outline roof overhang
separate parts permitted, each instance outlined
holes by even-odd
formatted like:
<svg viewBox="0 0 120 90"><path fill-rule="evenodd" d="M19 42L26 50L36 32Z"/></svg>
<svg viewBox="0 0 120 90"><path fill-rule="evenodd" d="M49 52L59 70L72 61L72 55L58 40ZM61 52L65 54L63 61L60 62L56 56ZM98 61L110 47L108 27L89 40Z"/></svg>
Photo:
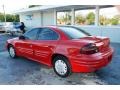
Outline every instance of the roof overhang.
<svg viewBox="0 0 120 90"><path fill-rule="evenodd" d="M80 10L91 9L95 9L96 7L96 5L45 5L37 7L22 9L14 12L14 14L18 14L23 13L32 12L45 11L55 10L59 12L64 11L69 11L73 8L76 10ZM113 7L113 5L99 5L100 8L104 8Z"/></svg>

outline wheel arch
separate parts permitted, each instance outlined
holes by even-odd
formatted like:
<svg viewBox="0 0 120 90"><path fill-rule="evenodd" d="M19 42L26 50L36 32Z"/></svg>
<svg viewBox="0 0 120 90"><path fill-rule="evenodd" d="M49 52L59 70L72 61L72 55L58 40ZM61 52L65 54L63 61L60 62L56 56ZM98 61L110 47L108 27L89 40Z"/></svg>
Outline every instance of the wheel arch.
<svg viewBox="0 0 120 90"><path fill-rule="evenodd" d="M8 43L7 48L9 51L9 47L14 45L10 44L12 43Z"/></svg>
<svg viewBox="0 0 120 90"><path fill-rule="evenodd" d="M70 64L69 58L65 55L57 53L54 53L51 58L51 65L53 65L54 58L58 56L61 56L67 59Z"/></svg>

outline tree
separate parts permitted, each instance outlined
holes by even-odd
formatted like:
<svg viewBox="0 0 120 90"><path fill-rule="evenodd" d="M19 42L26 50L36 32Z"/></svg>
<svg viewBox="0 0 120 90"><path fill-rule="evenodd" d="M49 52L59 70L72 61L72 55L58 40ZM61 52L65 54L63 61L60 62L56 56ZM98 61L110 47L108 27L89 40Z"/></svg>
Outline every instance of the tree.
<svg viewBox="0 0 120 90"><path fill-rule="evenodd" d="M3 22L4 22L4 17L3 13L0 13L0 21Z"/></svg>
<svg viewBox="0 0 120 90"><path fill-rule="evenodd" d="M79 14L80 15L76 15L75 20L76 24L84 24L85 22L85 17Z"/></svg>
<svg viewBox="0 0 120 90"><path fill-rule="evenodd" d="M70 25L71 23L71 17L70 12L65 12L65 14L64 15L60 17L61 21L66 25Z"/></svg>
<svg viewBox="0 0 120 90"><path fill-rule="evenodd" d="M100 25L106 25L110 24L110 19L102 15L100 15Z"/></svg>
<svg viewBox="0 0 120 90"><path fill-rule="evenodd" d="M19 22L19 15L6 14L6 18L6 22ZM5 21L4 18L4 14L2 13L0 13L0 21L3 22Z"/></svg>
<svg viewBox="0 0 120 90"><path fill-rule="evenodd" d="M15 22L20 22L20 18L18 14L16 15L15 16Z"/></svg>
<svg viewBox="0 0 120 90"><path fill-rule="evenodd" d="M111 21L111 25L118 25L119 21L118 23L118 19L114 18L112 18Z"/></svg>
<svg viewBox="0 0 120 90"><path fill-rule="evenodd" d="M87 17L86 15L87 24L90 25L94 24L95 18L95 14L93 12L89 12L91 13L88 13Z"/></svg>
<svg viewBox="0 0 120 90"><path fill-rule="evenodd" d="M116 25L120 24L120 15L116 15L111 19L111 23L112 25Z"/></svg>

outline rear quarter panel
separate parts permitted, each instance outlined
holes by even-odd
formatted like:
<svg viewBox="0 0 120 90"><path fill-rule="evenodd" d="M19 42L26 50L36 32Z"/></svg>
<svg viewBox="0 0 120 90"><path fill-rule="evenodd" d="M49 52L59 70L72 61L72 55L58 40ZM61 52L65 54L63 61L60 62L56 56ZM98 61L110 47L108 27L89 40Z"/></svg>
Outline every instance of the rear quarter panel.
<svg viewBox="0 0 120 90"><path fill-rule="evenodd" d="M76 55L80 54L80 50L82 46L83 47L86 43L78 42L75 40L60 40L60 41L57 47L56 48L55 53L61 54L64 55L69 58L70 57L74 55Z"/></svg>

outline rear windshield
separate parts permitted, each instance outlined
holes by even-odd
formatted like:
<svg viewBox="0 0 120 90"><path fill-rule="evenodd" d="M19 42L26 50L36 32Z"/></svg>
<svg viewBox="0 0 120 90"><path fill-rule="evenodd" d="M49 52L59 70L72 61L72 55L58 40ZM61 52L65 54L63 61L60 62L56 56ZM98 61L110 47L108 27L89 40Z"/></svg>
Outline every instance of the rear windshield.
<svg viewBox="0 0 120 90"><path fill-rule="evenodd" d="M59 27L61 30L62 31L71 39L76 39L83 38L84 37L89 36L91 35L86 32L80 29L73 27Z"/></svg>

